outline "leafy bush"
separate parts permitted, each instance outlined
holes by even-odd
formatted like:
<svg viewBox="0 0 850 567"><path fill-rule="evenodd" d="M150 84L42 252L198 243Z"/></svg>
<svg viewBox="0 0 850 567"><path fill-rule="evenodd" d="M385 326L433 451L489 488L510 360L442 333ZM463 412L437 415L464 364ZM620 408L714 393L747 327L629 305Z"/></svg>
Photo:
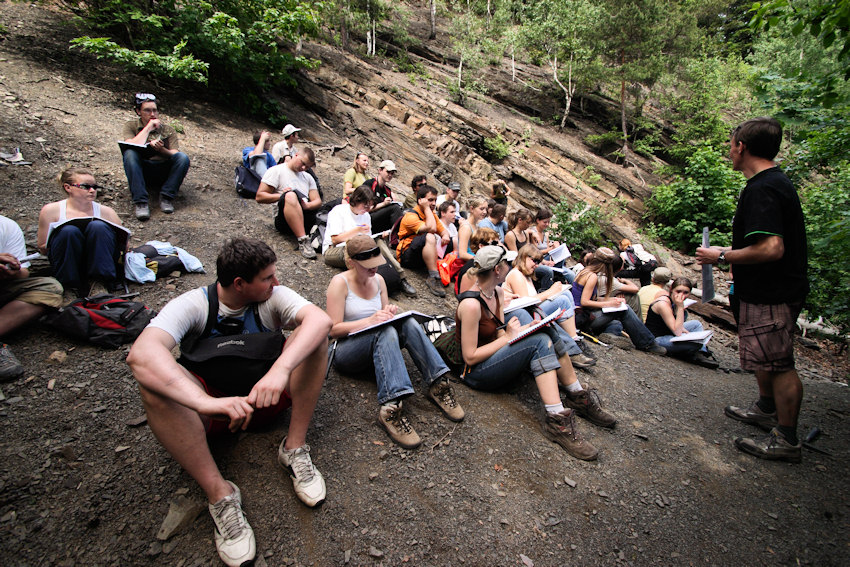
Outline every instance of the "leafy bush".
<svg viewBox="0 0 850 567"><path fill-rule="evenodd" d="M500 161L506 158L510 153L510 145L499 133L495 137L485 138L483 142L483 152L485 159L491 162Z"/></svg>
<svg viewBox="0 0 850 567"><path fill-rule="evenodd" d="M651 197L647 200L648 216L651 221L648 227L649 233L662 240L672 247L691 254L701 242L702 228L707 226L711 231L711 244L724 246L731 244L731 224L736 207L737 197L745 182L744 176L733 170L730 163L714 148L705 143L687 158L683 174L678 176L669 184L655 187Z"/></svg>
<svg viewBox="0 0 850 567"><path fill-rule="evenodd" d="M596 246L600 245L603 239L603 226L609 221L609 216L598 206L578 201L570 203L566 199L562 199L553 209L553 223L551 229L556 239L567 245L571 249L585 248L591 245Z"/></svg>
<svg viewBox="0 0 850 567"><path fill-rule="evenodd" d="M149 2L138 0L64 0L84 26L110 37L83 36L72 41L73 46L133 69L144 71L153 75L193 81L208 84L210 90L240 108L276 122L280 121L280 110L267 102L266 93L274 88L295 83L291 73L296 69L314 66L318 63L292 53L287 49L302 37L317 32L318 18L312 3L295 0L206 0L195 2L168 0Z"/></svg>

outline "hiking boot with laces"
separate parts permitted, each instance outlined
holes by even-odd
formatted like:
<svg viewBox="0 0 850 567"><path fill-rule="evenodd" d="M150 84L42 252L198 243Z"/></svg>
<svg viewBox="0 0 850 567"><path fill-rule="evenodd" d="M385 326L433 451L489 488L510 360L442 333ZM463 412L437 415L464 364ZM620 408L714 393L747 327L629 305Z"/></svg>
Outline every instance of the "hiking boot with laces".
<svg viewBox="0 0 850 567"><path fill-rule="evenodd" d="M7 344L3 343L0 347L0 382L4 382L12 380L19 377L24 373L24 369L18 359L16 358Z"/></svg>
<svg viewBox="0 0 850 567"><path fill-rule="evenodd" d="M415 431L407 418L402 414L402 404L399 400L397 403L391 403L382 405L379 411L378 421L386 430L391 439L400 446L407 449L416 449L421 443L421 439Z"/></svg>
<svg viewBox="0 0 850 567"><path fill-rule="evenodd" d="M801 463L801 454L802 444L791 445L777 428L773 428L767 435L757 439L745 438L738 438L734 441L737 448L744 452L748 453L762 459L771 460L780 460L795 463Z"/></svg>
<svg viewBox="0 0 850 567"><path fill-rule="evenodd" d="M438 406L448 419L457 422L462 421L465 416L465 412L455 399L453 390L448 380L444 378L440 378L430 386L427 396L434 404Z"/></svg>
<svg viewBox="0 0 850 567"><path fill-rule="evenodd" d="M418 292L406 278L401 280L400 287L402 292L407 295L411 297L416 297L418 294Z"/></svg>
<svg viewBox="0 0 850 567"><path fill-rule="evenodd" d="M209 510L214 522L215 527L214 534L216 546L221 559L229 567L239 567L252 564L256 553L256 545L253 531L244 515L242 508L241 494L239 488L231 482L227 481L233 489L233 493L213 504L209 504Z"/></svg>
<svg viewBox="0 0 850 567"><path fill-rule="evenodd" d="M778 424L776 412L769 413L765 412L759 407L757 402L753 402L749 407L745 408L730 405L724 408L725 415L731 418L748 424L755 425L766 431L770 431Z"/></svg>
<svg viewBox="0 0 850 567"><path fill-rule="evenodd" d="M615 427L617 420L613 415L605 410L601 406L601 399L596 388L591 388L572 394L568 392L563 404L575 410L576 414L585 419L598 426L611 428Z"/></svg>
<svg viewBox="0 0 850 567"><path fill-rule="evenodd" d="M323 502L326 496L326 485L322 475L313 464L309 454L311 448L307 445L291 450L285 449L286 437L279 446L278 461L283 467L289 469L290 474L296 494L302 502L310 507L314 507Z"/></svg>
<svg viewBox="0 0 850 567"><path fill-rule="evenodd" d="M135 203L135 215L137 220L144 221L150 219L150 209L148 203Z"/></svg>
<svg viewBox="0 0 850 567"><path fill-rule="evenodd" d="M426 281L427 286L432 294L439 297L445 297L446 293L441 281L437 278L429 277Z"/></svg>
<svg viewBox="0 0 850 567"><path fill-rule="evenodd" d="M632 350L634 347L631 340L621 335L615 335L611 333L601 333L598 338L601 342L608 344L610 346L615 346L624 350Z"/></svg>
<svg viewBox="0 0 850 567"><path fill-rule="evenodd" d="M575 415L572 409L566 409L560 413L548 413L542 426L544 435L564 448L569 455L581 460L595 460L598 455L598 450L584 438L578 431L575 424Z"/></svg>
<svg viewBox="0 0 850 567"><path fill-rule="evenodd" d="M596 355L591 348L588 341L580 338L580 339L574 341L581 350L584 355L593 360L598 360Z"/></svg>
<svg viewBox="0 0 850 567"><path fill-rule="evenodd" d="M310 242L310 238L306 235L298 239L298 247L301 254L304 258L311 259L316 259L317 255Z"/></svg>
<svg viewBox="0 0 850 567"><path fill-rule="evenodd" d="M570 355L570 359L572 364L575 368L581 368L583 369L591 367L596 364L596 360L593 359L581 353L578 354Z"/></svg>

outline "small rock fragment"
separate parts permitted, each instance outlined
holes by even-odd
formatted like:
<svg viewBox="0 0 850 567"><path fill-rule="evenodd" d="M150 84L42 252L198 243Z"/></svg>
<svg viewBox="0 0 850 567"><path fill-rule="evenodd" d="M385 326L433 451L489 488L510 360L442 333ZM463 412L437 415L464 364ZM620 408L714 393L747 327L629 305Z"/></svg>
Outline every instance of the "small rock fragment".
<svg viewBox="0 0 850 567"><path fill-rule="evenodd" d="M51 379L48 381L47 388L47 389L51 391L54 389L56 381L56 379Z"/></svg>
<svg viewBox="0 0 850 567"><path fill-rule="evenodd" d="M169 510L157 534L156 538L162 541L167 540L179 531L191 524L197 517L205 507L203 503L191 500L181 495L170 503Z"/></svg>
<svg viewBox="0 0 850 567"><path fill-rule="evenodd" d="M65 362L67 358L67 353L58 350L51 353L48 358L48 361L58 364L61 364Z"/></svg>
<svg viewBox="0 0 850 567"><path fill-rule="evenodd" d="M384 553L380 550L373 546L370 546L369 550L369 554L370 556L375 558L379 558L383 557Z"/></svg>
<svg viewBox="0 0 850 567"><path fill-rule="evenodd" d="M125 421L125 425L132 427L137 427L143 425L147 422L147 415L142 415L137 417L129 419Z"/></svg>
<svg viewBox="0 0 850 567"><path fill-rule="evenodd" d="M350 562L351 554L351 550L349 549L344 551L344 563L347 564Z"/></svg>
<svg viewBox="0 0 850 567"><path fill-rule="evenodd" d="M130 446L123 446L123 445L115 448L115 453L120 453L130 449Z"/></svg>
<svg viewBox="0 0 850 567"><path fill-rule="evenodd" d="M524 554L520 554L520 558L523 563L526 567L534 567L534 564L532 560L525 555Z"/></svg>
<svg viewBox="0 0 850 567"><path fill-rule="evenodd" d="M566 484L572 488L575 488L577 485L576 481L573 480L568 477L565 476L564 479L565 484Z"/></svg>
<svg viewBox="0 0 850 567"><path fill-rule="evenodd" d="M372 472L369 474L369 478L370 482L373 481L378 478L379 474L376 472Z"/></svg>

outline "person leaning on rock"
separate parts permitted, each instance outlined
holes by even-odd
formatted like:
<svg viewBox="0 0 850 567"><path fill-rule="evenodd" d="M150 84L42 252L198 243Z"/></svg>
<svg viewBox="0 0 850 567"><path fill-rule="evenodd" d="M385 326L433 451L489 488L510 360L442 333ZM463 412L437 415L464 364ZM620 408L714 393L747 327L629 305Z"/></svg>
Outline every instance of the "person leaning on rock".
<svg viewBox="0 0 850 567"><path fill-rule="evenodd" d="M297 497L312 508L325 500L325 480L312 463L305 437L322 387L327 366L327 338L332 322L326 313L290 289L279 284L275 274L276 253L265 243L257 240L238 238L225 242L217 258L217 282L207 287L192 290L170 301L133 344L127 360L139 387L151 430L163 446L206 493L215 526L214 537L219 556L229 566L242 566L255 559L256 545L253 531L243 513L240 489L233 483L224 479L211 455L207 439L214 434L244 430L250 425L271 421L289 406L293 407L288 432L278 448L278 462L289 471ZM180 343L182 358L175 360L170 351ZM278 331L284 328L295 328L286 340ZM268 490L258 497L269 498Z"/></svg>
<svg viewBox="0 0 850 567"><path fill-rule="evenodd" d="M292 234L297 238L299 250L302 256L309 259L316 259L316 254L311 245L307 234L316 222L316 215L323 202L314 179L305 171L315 165L314 152L309 148L302 148L293 159L270 168L263 177L256 196L256 202L263 204L276 204L274 219L275 228L282 234Z"/></svg>
<svg viewBox="0 0 850 567"><path fill-rule="evenodd" d="M134 99L135 109L138 119L125 122L122 139L135 147L122 146L123 162L132 198L135 204L135 215L138 220L146 220L150 218L149 197L146 179L161 184L160 205L162 212L169 214L174 212L173 202L188 171L190 164L189 157L178 149L178 137L174 128L161 122L155 95L144 93L137 93Z"/></svg>
<svg viewBox="0 0 850 567"><path fill-rule="evenodd" d="M799 198L793 184L774 161L782 141L782 127L775 118L761 117L744 122L733 131L730 141L730 157L734 169L743 173L748 181L740 195L732 227L732 248L697 248L696 255L699 264L731 264L735 286L729 296L738 325L740 362L742 369L755 372L760 398L747 408L727 406L724 413L729 417L770 431L766 436L759 438L736 438L735 445L741 450L762 459L801 462L801 444L797 436L797 423L803 392L802 384L795 368L793 345L793 332L809 288L807 269L807 244L804 218Z"/></svg>

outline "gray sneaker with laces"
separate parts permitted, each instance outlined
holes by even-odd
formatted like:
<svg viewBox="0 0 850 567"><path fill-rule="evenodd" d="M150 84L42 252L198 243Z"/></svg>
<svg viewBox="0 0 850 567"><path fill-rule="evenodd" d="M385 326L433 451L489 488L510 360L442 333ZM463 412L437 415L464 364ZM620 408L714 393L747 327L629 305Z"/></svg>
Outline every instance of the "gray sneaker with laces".
<svg viewBox="0 0 850 567"><path fill-rule="evenodd" d="M379 410L378 423L385 429L392 440L403 448L410 449L415 449L421 444L421 440L407 418L403 414L403 408L401 400L382 405Z"/></svg>
<svg viewBox="0 0 850 567"><path fill-rule="evenodd" d="M298 247L301 254L304 258L311 259L316 259L317 255L310 242L309 236L304 236L298 239Z"/></svg>
<svg viewBox="0 0 850 567"><path fill-rule="evenodd" d="M24 369L18 359L16 358L7 344L3 343L0 347L0 382L4 382L9 381L21 376L24 373Z"/></svg>
<svg viewBox="0 0 850 567"><path fill-rule="evenodd" d="M239 488L231 482L227 481L233 487L233 493L213 504L209 504L209 510L214 522L215 528L214 534L216 546L221 559L229 567L239 567L252 564L256 553L256 545L253 531L244 515L241 506L241 494Z"/></svg>
<svg viewBox="0 0 850 567"><path fill-rule="evenodd" d="M286 437L279 446L278 460L281 465L289 470L296 494L302 502L310 507L314 507L323 502L326 496L326 485L323 477L313 464L309 453L310 449L309 444L289 451L285 449Z"/></svg>
<svg viewBox="0 0 850 567"><path fill-rule="evenodd" d="M733 419L749 424L758 426L765 431L769 431L778 425L776 412L766 413L758 406L757 402L753 402L749 407L745 408L730 405L724 408L725 415Z"/></svg>
<svg viewBox="0 0 850 567"><path fill-rule="evenodd" d="M465 412L455 399L453 389L447 378L440 378L430 386L427 396L429 400L439 407L446 417L452 421L459 422L463 420L465 416Z"/></svg>
<svg viewBox="0 0 850 567"><path fill-rule="evenodd" d="M748 453L762 459L771 460L780 460L795 463L801 463L801 454L802 444L793 445L789 443L778 429L773 428L767 435L757 439L745 438L738 438L734 441L737 448L744 452Z"/></svg>

